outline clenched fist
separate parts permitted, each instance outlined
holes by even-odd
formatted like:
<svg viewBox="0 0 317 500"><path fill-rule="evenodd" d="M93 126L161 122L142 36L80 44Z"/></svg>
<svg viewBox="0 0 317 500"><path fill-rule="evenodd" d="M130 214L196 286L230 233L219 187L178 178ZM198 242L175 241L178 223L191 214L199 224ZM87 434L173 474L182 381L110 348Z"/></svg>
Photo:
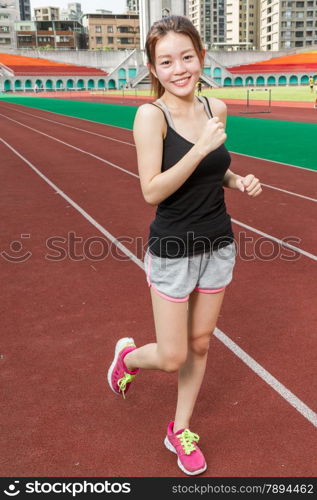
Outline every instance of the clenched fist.
<svg viewBox="0 0 317 500"><path fill-rule="evenodd" d="M258 179L252 174L248 174L247 176L243 177L239 177L236 181L236 186L239 190L243 192L246 191L249 196L254 197L258 196L262 191L261 185L259 179Z"/></svg>
<svg viewBox="0 0 317 500"><path fill-rule="evenodd" d="M200 152L205 156L212 151L217 149L221 145L225 142L227 136L224 130L224 124L220 121L218 117L213 117L207 121L202 133L197 142L196 145Z"/></svg>

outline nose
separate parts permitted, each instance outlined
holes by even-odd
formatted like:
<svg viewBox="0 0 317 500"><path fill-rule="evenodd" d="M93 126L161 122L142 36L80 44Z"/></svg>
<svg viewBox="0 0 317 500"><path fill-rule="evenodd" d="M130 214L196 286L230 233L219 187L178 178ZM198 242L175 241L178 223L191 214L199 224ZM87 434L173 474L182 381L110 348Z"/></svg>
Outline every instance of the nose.
<svg viewBox="0 0 317 500"><path fill-rule="evenodd" d="M182 59L178 59L175 61L174 72L177 74L181 74L185 72L186 72L186 68L183 60Z"/></svg>

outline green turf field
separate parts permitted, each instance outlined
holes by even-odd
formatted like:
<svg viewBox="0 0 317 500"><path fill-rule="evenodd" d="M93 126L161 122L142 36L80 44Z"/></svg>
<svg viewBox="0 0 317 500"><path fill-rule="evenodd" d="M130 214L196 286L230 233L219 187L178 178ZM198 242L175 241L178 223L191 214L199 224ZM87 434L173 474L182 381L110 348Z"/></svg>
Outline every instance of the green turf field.
<svg viewBox="0 0 317 500"><path fill-rule="evenodd" d="M262 87L271 89L271 98L275 101L290 101L311 102L315 100L317 96L316 92L311 93L309 86L277 87ZM218 97L218 98L237 99L246 99L247 93L247 87L238 87L236 88L203 89L202 95ZM92 91L92 93L108 95L106 93L121 95L140 95L149 96L151 95L150 91L144 90L110 90L108 91ZM268 98L268 92L260 91L256 91L249 94L254 99L259 100Z"/></svg>
<svg viewBox="0 0 317 500"><path fill-rule="evenodd" d="M226 145L230 151L311 169L317 170L315 145L317 134L317 124L289 121L272 120L241 116L229 116L227 123L227 133L228 137ZM125 128L132 129L134 117L138 106L129 106L49 98L21 97L2 97L2 100L26 106L93 121Z"/></svg>
<svg viewBox="0 0 317 500"><path fill-rule="evenodd" d="M317 96L315 92L311 93L309 86L302 86L298 87L275 87L277 88L263 87L266 88L271 89L271 99L274 101L289 101L312 102ZM213 89L205 90L203 94L207 96L211 96L230 99L246 99L247 93L247 88L233 88L229 89L223 88ZM268 98L267 97L268 92L260 90L250 92L250 98L259 100Z"/></svg>

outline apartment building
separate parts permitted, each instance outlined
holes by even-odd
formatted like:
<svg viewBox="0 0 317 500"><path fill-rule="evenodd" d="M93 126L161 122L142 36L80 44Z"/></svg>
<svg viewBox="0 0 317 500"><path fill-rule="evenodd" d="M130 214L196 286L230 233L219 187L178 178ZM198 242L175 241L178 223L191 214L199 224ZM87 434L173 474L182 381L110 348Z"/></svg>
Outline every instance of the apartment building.
<svg viewBox="0 0 317 500"><path fill-rule="evenodd" d="M225 11L226 0L189 0L188 5L188 16L200 34L206 49L210 49L216 47L217 45L225 43L226 24Z"/></svg>
<svg viewBox="0 0 317 500"><path fill-rule="evenodd" d="M261 0L227 0L226 5L226 44L227 48L243 50L254 50L259 47L260 31L259 16Z"/></svg>
<svg viewBox="0 0 317 500"><path fill-rule="evenodd" d="M31 11L30 0L19 0L20 19L21 20L31 20Z"/></svg>
<svg viewBox="0 0 317 500"><path fill-rule="evenodd" d="M5 3L0 4L0 52L2 47L5 48L16 48L16 40L14 28L14 24L20 17L19 4L12 2L10 6Z"/></svg>
<svg viewBox="0 0 317 500"><path fill-rule="evenodd" d="M35 21L46 21L59 20L60 18L60 9L55 7L47 6L45 7L34 8Z"/></svg>
<svg viewBox="0 0 317 500"><path fill-rule="evenodd" d="M87 35L85 34L83 26L76 21L19 21L15 23L16 39L17 40L16 44L17 48L30 48L35 49L48 48L52 48L60 50L64 50L87 49Z"/></svg>
<svg viewBox="0 0 317 500"><path fill-rule="evenodd" d="M310 47L317 44L317 0L261 0L260 21L261 26L260 37L260 50L279 50L295 48Z"/></svg>
<svg viewBox="0 0 317 500"><path fill-rule="evenodd" d="M107 47L112 50L135 49L140 49L139 16L134 14L84 14L83 19L83 23L87 30L89 38L89 50L99 50Z"/></svg>
<svg viewBox="0 0 317 500"><path fill-rule="evenodd" d="M139 12L139 0L127 0L127 11L133 13L131 12L135 12L137 15Z"/></svg>
<svg viewBox="0 0 317 500"><path fill-rule="evenodd" d="M222 2L218 0L189 0L189 17L201 35L207 49L218 48L232 50L261 50L274 51L295 48L311 47L317 44L317 0L226 0Z"/></svg>

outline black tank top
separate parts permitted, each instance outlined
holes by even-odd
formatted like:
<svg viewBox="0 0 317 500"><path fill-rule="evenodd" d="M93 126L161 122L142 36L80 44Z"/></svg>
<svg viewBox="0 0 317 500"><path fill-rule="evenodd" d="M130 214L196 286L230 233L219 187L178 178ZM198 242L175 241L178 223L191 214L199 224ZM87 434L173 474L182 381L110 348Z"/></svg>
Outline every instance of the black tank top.
<svg viewBox="0 0 317 500"><path fill-rule="evenodd" d="M204 157L195 170L179 189L158 205L155 218L151 224L148 244L150 252L161 257L176 258L194 255L212 251L231 243L234 237L230 217L226 210L224 199L223 178L232 160L226 146L222 145ZM176 132L169 110L163 101L157 100L153 105L159 107L164 114L167 124L167 134L163 142L162 171L166 171L178 162L194 145ZM198 98L204 105L208 118L212 117L208 99Z"/></svg>

